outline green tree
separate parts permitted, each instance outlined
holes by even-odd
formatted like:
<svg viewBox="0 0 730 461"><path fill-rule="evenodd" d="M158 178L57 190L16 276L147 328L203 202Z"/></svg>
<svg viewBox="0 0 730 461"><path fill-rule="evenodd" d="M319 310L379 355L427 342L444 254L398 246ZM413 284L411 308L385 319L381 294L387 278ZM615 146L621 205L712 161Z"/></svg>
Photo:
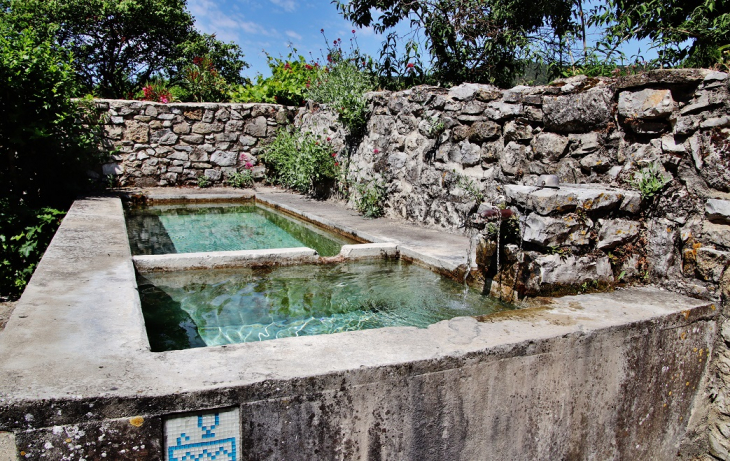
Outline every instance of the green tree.
<svg viewBox="0 0 730 461"><path fill-rule="evenodd" d="M664 66L708 67L728 60L723 54L730 46L730 3L726 0L706 0L702 1L682 0L653 0L638 2L623 0L608 0L606 5L599 6L591 23L605 28L608 40L619 44L631 39L650 40L659 53L658 63Z"/></svg>
<svg viewBox="0 0 730 461"><path fill-rule="evenodd" d="M546 29L559 38L578 28L573 9L580 4L570 0L353 0L347 2L336 0L337 7L346 19L359 26L372 26L376 32L385 33L402 21L410 21L412 34L407 38L406 50L415 50L421 32L425 38L424 43L433 60L432 64L434 76L444 84L468 81L493 83L504 86L510 85L514 77L522 70L534 41L542 40ZM392 55L393 43L399 38L391 32L381 54L381 59L389 60L383 68L384 73L390 72L388 66L404 66L402 61L394 60ZM378 13L377 19L373 17L374 11Z"/></svg>
<svg viewBox="0 0 730 461"><path fill-rule="evenodd" d="M164 76L174 81L184 65L195 56L210 55L223 75L233 81L241 81L240 71L246 66L238 45L221 43L211 35L200 34L193 27L194 19L186 8L186 0L6 0L6 12L16 24L49 34L58 46L70 49L75 57L75 68L84 92L94 92L101 97L124 98L139 90L143 84L155 76Z"/></svg>
<svg viewBox="0 0 730 461"><path fill-rule="evenodd" d="M8 16L0 15L0 296L19 296L57 227L62 213L49 207L66 209L76 195L89 185L87 170L98 163L95 150L96 140L93 131L93 121L71 98L78 88L71 53L48 40L42 32L31 29L17 29L6 20Z"/></svg>

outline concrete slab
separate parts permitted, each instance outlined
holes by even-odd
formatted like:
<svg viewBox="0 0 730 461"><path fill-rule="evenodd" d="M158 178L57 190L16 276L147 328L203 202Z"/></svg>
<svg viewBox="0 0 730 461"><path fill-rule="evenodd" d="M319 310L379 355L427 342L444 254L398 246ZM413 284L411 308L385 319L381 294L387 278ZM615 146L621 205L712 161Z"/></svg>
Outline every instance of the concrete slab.
<svg viewBox="0 0 730 461"><path fill-rule="evenodd" d="M650 288L545 300L541 307L477 319L464 317L440 322L425 329L400 327L159 353L149 352L120 200L106 197L78 200L67 215L0 338L0 431L13 431L18 449L29 459L62 459L74 456L116 459L157 459L163 457L162 436L163 416L180 412L237 406L241 409L244 449L248 459L313 459L319 457L441 459L526 459L597 458L666 458L676 452L676 444L687 427L716 333L716 308L709 303ZM449 261L449 247L461 254L467 238L453 235L452 246L430 231L415 232L394 222L368 222L351 215L344 225L380 239L401 242ZM348 211L269 191L268 199L334 220Z"/></svg>
<svg viewBox="0 0 730 461"><path fill-rule="evenodd" d="M199 253L185 253L158 255L137 255L132 257L136 269L141 273L159 271L169 271L199 269L214 269L236 267L244 267L256 265L288 265L314 263L318 260L317 251L304 247L301 248L292 248L257 250L226 251Z"/></svg>

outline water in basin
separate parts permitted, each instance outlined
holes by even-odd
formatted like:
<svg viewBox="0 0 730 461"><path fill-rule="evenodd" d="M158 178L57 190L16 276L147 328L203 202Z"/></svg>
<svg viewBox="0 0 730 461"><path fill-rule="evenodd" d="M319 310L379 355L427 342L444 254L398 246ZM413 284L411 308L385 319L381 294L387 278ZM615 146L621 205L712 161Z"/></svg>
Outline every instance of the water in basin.
<svg viewBox="0 0 730 461"><path fill-rule="evenodd" d="M413 326L423 328L442 320L456 317L488 314L511 307L421 267L398 260L248 269L151 273L138 276L139 291L151 346L156 351L267 340L287 337L325 334L392 326Z"/></svg>
<svg viewBox="0 0 730 461"><path fill-rule="evenodd" d="M358 243L353 240L324 230L305 222L286 216L268 208L253 204L243 205L230 205L197 204L197 205L153 206L126 210L127 228L132 254L139 255L264 249L304 247L314 248L321 256L333 256L338 254L343 244Z"/></svg>

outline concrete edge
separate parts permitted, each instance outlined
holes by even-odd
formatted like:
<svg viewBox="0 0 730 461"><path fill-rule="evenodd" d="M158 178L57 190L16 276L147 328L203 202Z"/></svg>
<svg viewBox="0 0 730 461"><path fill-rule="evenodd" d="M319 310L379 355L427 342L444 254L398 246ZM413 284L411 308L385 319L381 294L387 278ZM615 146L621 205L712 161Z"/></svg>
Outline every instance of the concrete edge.
<svg viewBox="0 0 730 461"><path fill-rule="evenodd" d="M278 211L293 215L310 222L324 226L336 232L355 239L364 241L366 243L390 243L370 234L348 227L314 214L300 210L294 207L284 204L282 204L268 198L263 198L256 193L255 200Z"/></svg>
<svg viewBox="0 0 730 461"><path fill-rule="evenodd" d="M400 255L408 259L419 263L439 273L447 272L455 276L458 269L459 269L460 265L438 258L421 253L411 248L399 245L398 248Z"/></svg>
<svg viewBox="0 0 730 461"><path fill-rule="evenodd" d="M261 250L247 250L157 255L140 255L132 257L136 270L141 273L163 271L244 267L255 265L288 265L308 263L316 263L320 258L315 250L305 247L298 248L292 248Z"/></svg>
<svg viewBox="0 0 730 461"><path fill-rule="evenodd" d="M391 243L371 243L369 244L343 245L339 255L347 260L373 259L386 258L399 258L399 248L397 244Z"/></svg>

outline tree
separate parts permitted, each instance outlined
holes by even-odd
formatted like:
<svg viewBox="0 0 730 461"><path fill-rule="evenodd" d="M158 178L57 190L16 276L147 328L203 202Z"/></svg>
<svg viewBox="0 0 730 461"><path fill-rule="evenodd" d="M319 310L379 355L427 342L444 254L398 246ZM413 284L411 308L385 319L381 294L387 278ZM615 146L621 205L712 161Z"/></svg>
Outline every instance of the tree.
<svg viewBox="0 0 730 461"><path fill-rule="evenodd" d="M94 135L90 127L89 120L71 98L77 90L77 80L72 65L72 56L67 50L58 47L41 32L31 29L16 29L1 12L4 5L0 4L0 296L18 297L51 239L63 213L49 207L66 209L74 198L90 182L86 170L97 164Z"/></svg>
<svg viewBox="0 0 730 461"><path fill-rule="evenodd" d="M573 9L576 3L570 0L355 0L345 2L336 0L337 7L346 19L361 27L372 26L376 32L383 33L393 28L402 21L409 20L413 32L405 48L413 51L416 34L423 32L425 39L425 46L432 58L433 73L443 83L456 83L465 81L494 83L503 86L509 86L514 76L521 71L533 40L544 34L546 28L558 38L577 28L574 18ZM394 61L392 51L388 57L387 52L394 48L392 42L398 38L391 31L380 58L390 58L391 65L403 65ZM377 19L373 18L373 10L379 13ZM392 71L387 64L383 69L387 72Z"/></svg>
<svg viewBox="0 0 730 461"><path fill-rule="evenodd" d="M706 0L699 2L691 0L653 0L638 2L623 0L608 0L607 4L598 8L591 23L606 27L606 36L617 44L632 39L649 39L658 50L658 63L664 66L708 67L727 60L723 53L730 45L730 3L726 0Z"/></svg>
<svg viewBox="0 0 730 461"><path fill-rule="evenodd" d="M186 0L21 0L6 0L6 10L16 24L49 34L58 46L69 49L75 57L75 68L84 91L111 98L124 98L135 92L153 76L162 76L174 79L184 64L195 55L210 55L226 78L241 82L240 72L246 65L238 45L222 43L212 36L199 33L193 27L194 19L186 8Z"/></svg>

